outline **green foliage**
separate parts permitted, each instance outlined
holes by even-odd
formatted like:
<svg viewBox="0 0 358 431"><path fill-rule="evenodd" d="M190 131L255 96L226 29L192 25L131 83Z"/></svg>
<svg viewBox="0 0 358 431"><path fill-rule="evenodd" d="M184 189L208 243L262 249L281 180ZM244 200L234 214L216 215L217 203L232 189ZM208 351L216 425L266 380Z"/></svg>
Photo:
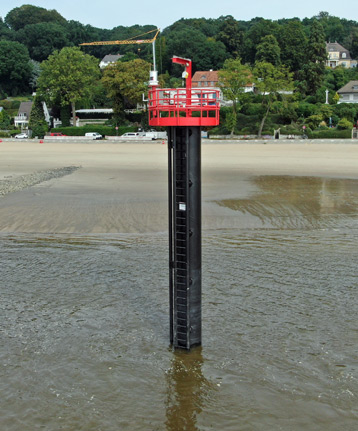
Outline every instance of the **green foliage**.
<svg viewBox="0 0 358 431"><path fill-rule="evenodd" d="M5 23L11 28L16 31L21 29L27 25L35 24L45 22L54 22L63 24L67 21L55 10L48 10L44 8L39 7L26 4L13 9L6 15L5 19Z"/></svg>
<svg viewBox="0 0 358 431"><path fill-rule="evenodd" d="M41 63L41 67L42 71L38 81L38 92L46 101L46 99L53 103L59 103L62 107L71 104L73 119L75 122L75 104L82 99L90 96L92 89L98 81L100 74L97 59L87 54L84 54L78 47L67 47L59 51L55 51L48 59Z"/></svg>
<svg viewBox="0 0 358 431"><path fill-rule="evenodd" d="M282 25L277 37L281 51L281 62L287 66L292 72L297 72L302 69L306 59L306 55L307 37L305 33L304 27L300 21L296 20L292 20L283 24Z"/></svg>
<svg viewBox="0 0 358 431"><path fill-rule="evenodd" d="M11 123L11 120L8 114L5 110L1 110L0 113L0 129L5 129L5 130L9 128Z"/></svg>
<svg viewBox="0 0 358 431"><path fill-rule="evenodd" d="M224 97L228 100L232 101L233 107L235 113L240 110L245 99L245 87L249 84L251 76L251 72L250 68L246 65L242 64L240 59L238 58L236 59L230 59L226 60L223 66L223 69L219 71L219 84L222 90Z"/></svg>
<svg viewBox="0 0 358 431"><path fill-rule="evenodd" d="M40 97L36 97L33 103L30 115L29 123L29 127L32 131L32 136L35 137L43 138L48 130L48 124L46 123L42 103Z"/></svg>
<svg viewBox="0 0 358 431"><path fill-rule="evenodd" d="M261 136L266 119L271 109L273 103L278 97L279 92L293 90L292 73L284 66L278 66L276 67L270 63L264 62L257 62L253 71L253 76L256 87L259 92L265 96L264 102L266 106L266 111L262 118L261 123L259 127L258 136Z"/></svg>
<svg viewBox="0 0 358 431"><path fill-rule="evenodd" d="M228 53L229 53L231 57L235 58L239 57L242 44L243 40L244 31L240 27L238 22L231 16L224 17L224 19L220 27L219 33L216 37L216 39L224 44Z"/></svg>
<svg viewBox="0 0 358 431"><path fill-rule="evenodd" d="M70 126L71 114L71 109L70 105L60 106L60 116L61 122L63 127L68 127Z"/></svg>
<svg viewBox="0 0 358 431"><path fill-rule="evenodd" d="M151 64L142 60L138 59L124 63L119 62L106 68L103 74L102 81L103 85L107 92L108 97L112 100L115 120L120 122L124 117L124 107L133 107L142 100L142 94L147 92L147 83Z"/></svg>
<svg viewBox="0 0 358 431"><path fill-rule="evenodd" d="M317 20L314 20L312 25L307 48L307 61L303 68L301 76L305 82L305 86L304 90L306 94L313 95L317 92L323 81L325 70L325 64L327 57L325 38L323 27Z"/></svg>
<svg viewBox="0 0 358 431"><path fill-rule="evenodd" d="M268 35L263 37L260 43L257 47L256 55L255 58L256 62L267 62L272 64L276 66L281 63L280 57L281 51L276 38L272 35Z"/></svg>
<svg viewBox="0 0 358 431"><path fill-rule="evenodd" d="M186 58L190 58L193 62L193 70L203 70L203 71L212 69L216 70L221 68L225 60L228 56L226 52L225 45L221 42L206 36L198 30L194 28L185 27L179 30L171 30L167 37L166 49L168 53ZM182 68L173 68L173 67L169 56L166 66L171 74L175 74L171 70L179 72Z"/></svg>
<svg viewBox="0 0 358 431"><path fill-rule="evenodd" d="M316 129L323 120L323 116L320 114L315 114L310 116L305 120L305 121L308 126L312 129Z"/></svg>
<svg viewBox="0 0 358 431"><path fill-rule="evenodd" d="M23 45L17 42L12 41L0 40L0 91L16 96L18 94L29 89L28 85L31 74L32 68L30 63L30 59L27 48Z"/></svg>
<svg viewBox="0 0 358 431"><path fill-rule="evenodd" d="M354 127L353 126L352 122L345 118L343 118L338 122L337 127L337 129L340 130L350 130Z"/></svg>
<svg viewBox="0 0 358 431"><path fill-rule="evenodd" d="M351 130L343 130L331 129L327 129L325 130L321 130L310 132L308 133L308 137L311 139L350 139L351 137Z"/></svg>
<svg viewBox="0 0 358 431"><path fill-rule="evenodd" d="M334 106L334 112L340 119L345 118L347 119L353 123L356 118L357 120L358 112L358 104L348 104L343 103L335 105Z"/></svg>
<svg viewBox="0 0 358 431"><path fill-rule="evenodd" d="M40 23L27 25L22 29L17 32L17 40L25 44L29 51L30 56L32 59L40 62L47 59L49 55L53 53L53 52L71 44L67 36L65 28L61 25L53 22L44 22Z"/></svg>

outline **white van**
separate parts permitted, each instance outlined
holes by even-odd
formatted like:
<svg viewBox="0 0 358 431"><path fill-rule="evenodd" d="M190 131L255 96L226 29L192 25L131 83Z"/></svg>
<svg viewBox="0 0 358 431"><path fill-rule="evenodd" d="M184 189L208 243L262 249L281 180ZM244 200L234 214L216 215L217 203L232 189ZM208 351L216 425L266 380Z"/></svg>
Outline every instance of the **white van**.
<svg viewBox="0 0 358 431"><path fill-rule="evenodd" d="M92 140L97 140L102 139L102 135L96 132L90 132L85 134L85 137L90 138L94 139Z"/></svg>

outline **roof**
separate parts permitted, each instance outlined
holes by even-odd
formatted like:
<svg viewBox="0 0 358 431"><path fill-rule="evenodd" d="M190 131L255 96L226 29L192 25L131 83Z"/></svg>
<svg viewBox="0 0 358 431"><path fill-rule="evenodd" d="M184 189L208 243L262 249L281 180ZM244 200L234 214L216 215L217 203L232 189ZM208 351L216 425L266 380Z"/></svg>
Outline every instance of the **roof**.
<svg viewBox="0 0 358 431"><path fill-rule="evenodd" d="M26 114L28 118L30 117L31 107L32 109L33 102L29 101L27 102L21 102L19 107L18 114Z"/></svg>
<svg viewBox="0 0 358 431"><path fill-rule="evenodd" d="M346 53L346 55L344 58L349 60L351 57L349 51L337 42L331 43L332 42L328 42L327 44L326 42L326 48L327 52L339 52L339 57L342 58L342 53Z"/></svg>
<svg viewBox="0 0 358 431"><path fill-rule="evenodd" d="M192 82L199 82L203 81L208 82L218 82L218 71L214 71L210 70L210 71L196 71L192 78Z"/></svg>
<svg viewBox="0 0 358 431"><path fill-rule="evenodd" d="M353 80L347 83L347 84L337 91L338 94L357 93L358 93L358 80Z"/></svg>
<svg viewBox="0 0 358 431"><path fill-rule="evenodd" d="M111 55L107 55L100 61L103 62L108 63L112 62L116 62L117 61L122 57L124 56L122 55L113 55L109 54Z"/></svg>

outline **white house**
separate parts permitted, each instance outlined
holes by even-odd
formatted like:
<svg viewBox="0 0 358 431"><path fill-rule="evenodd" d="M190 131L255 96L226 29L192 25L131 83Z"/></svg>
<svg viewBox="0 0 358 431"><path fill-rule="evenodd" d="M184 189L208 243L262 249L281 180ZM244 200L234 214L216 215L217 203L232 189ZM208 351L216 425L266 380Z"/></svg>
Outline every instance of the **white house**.
<svg viewBox="0 0 358 431"><path fill-rule="evenodd" d="M101 69L103 69L109 65L112 64L116 63L119 59L123 57L123 55L106 55L101 61L99 65Z"/></svg>
<svg viewBox="0 0 358 431"><path fill-rule="evenodd" d="M338 103L358 103L358 80L353 80L348 83L340 89L337 92L340 97Z"/></svg>

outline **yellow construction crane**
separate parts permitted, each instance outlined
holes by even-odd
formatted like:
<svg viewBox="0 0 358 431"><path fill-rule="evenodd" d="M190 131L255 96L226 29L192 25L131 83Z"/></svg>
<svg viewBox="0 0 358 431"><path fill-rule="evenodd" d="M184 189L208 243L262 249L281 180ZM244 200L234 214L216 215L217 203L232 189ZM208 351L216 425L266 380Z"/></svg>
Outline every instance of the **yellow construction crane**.
<svg viewBox="0 0 358 431"><path fill-rule="evenodd" d="M150 80L149 85L154 86L158 86L158 73L156 67L155 45L155 41L160 31L161 30L157 28L133 37L125 40L107 41L101 41L85 43L79 44L82 46L87 46L110 45L126 45L133 44L152 43L153 49L153 71L150 72ZM153 38L149 39L136 39L144 35L155 32L156 32Z"/></svg>
<svg viewBox="0 0 358 431"><path fill-rule="evenodd" d="M101 41L85 43L79 45L83 46L110 45L124 44L126 44L124 45L131 44L153 43L154 43L160 31L158 28L147 32L133 37L126 40L106 41ZM137 38L153 32L155 31L156 32L153 38L149 39L135 39Z"/></svg>

